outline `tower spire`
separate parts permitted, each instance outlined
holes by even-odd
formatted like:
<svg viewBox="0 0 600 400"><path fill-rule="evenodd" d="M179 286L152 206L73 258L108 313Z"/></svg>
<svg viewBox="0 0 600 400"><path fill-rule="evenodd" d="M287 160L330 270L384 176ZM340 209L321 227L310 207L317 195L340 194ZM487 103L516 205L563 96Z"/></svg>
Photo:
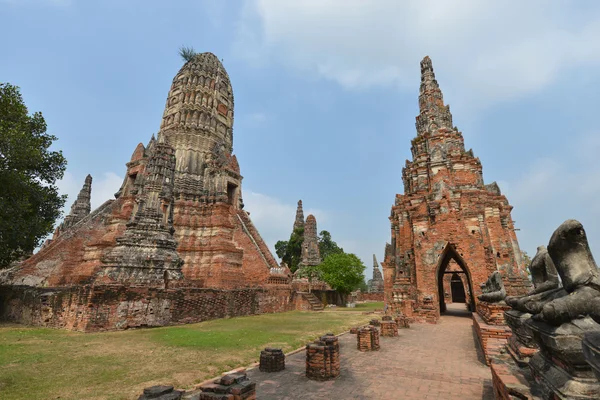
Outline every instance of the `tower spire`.
<svg viewBox="0 0 600 400"><path fill-rule="evenodd" d="M298 228L304 228L305 224L303 210L302 204L302 200L299 200L297 206L296 216L293 228L294 231Z"/></svg>
<svg viewBox="0 0 600 400"><path fill-rule="evenodd" d="M423 135L427 132L431 135L436 134L440 128L453 129L452 116L448 106L444 104L442 92L436 79L431 60L427 55L421 62L421 81L419 97L419 107L420 113L416 120L417 132L419 136Z"/></svg>

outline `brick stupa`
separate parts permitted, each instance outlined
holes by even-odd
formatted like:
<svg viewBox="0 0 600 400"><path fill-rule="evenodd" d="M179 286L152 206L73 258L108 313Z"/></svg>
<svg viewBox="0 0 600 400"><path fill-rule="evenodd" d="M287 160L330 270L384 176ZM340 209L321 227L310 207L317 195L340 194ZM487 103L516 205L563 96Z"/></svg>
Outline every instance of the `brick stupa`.
<svg viewBox="0 0 600 400"><path fill-rule="evenodd" d="M176 75L169 91L159 133L145 146L139 143L128 163L123 184L113 198L90 213L91 176L87 177L83 188L65 221L56 231L53 238L36 254L0 276L4 293L0 298L5 303L4 310L12 320L19 320L17 307L37 307L36 298L42 292L33 290L35 298L19 303L16 288L55 288L54 294L69 289L84 307L98 292L100 285L110 285L114 299L144 297L140 304L151 303L153 297L176 296L151 289L204 288L222 290L266 287L273 270L281 272L279 266L243 208L240 168L233 152L234 97L228 74L217 57L211 53L201 53L186 62ZM73 307L73 302L66 304L63 296L53 304L53 318L71 318L63 307ZM107 323L102 329L119 328L109 321L126 305L113 305L114 310L105 305ZM89 324L78 315L78 321L57 321L53 326L65 326L85 330ZM170 318L145 324L158 325L170 322L177 309L171 299L167 308ZM192 291L180 293L177 302L192 305L187 297ZM189 321L206 318L202 315L190 316L181 314L176 317ZM242 309L232 302L221 305L228 310ZM143 288L134 296L125 293L133 287ZM105 289L100 299L93 300L100 303L108 301ZM259 311L255 303L251 303L252 310ZM285 283L283 278L276 281Z"/></svg>
<svg viewBox="0 0 600 400"><path fill-rule="evenodd" d="M411 141L412 161L407 160L402 172L404 194L398 194L391 210L391 243L387 244L383 263L386 301L394 310L435 322L445 309L443 278L450 261L455 259L468 285L469 304L476 305L476 295L481 293L480 285L495 271L500 270L508 295L525 294L530 286L524 269L511 215L512 208L496 183L484 184L481 161L469 150L465 150L463 136L453 124L449 106L444 105L442 93L435 78L430 57L425 57L421 63L421 80L419 100L420 113L416 118L417 136Z"/></svg>

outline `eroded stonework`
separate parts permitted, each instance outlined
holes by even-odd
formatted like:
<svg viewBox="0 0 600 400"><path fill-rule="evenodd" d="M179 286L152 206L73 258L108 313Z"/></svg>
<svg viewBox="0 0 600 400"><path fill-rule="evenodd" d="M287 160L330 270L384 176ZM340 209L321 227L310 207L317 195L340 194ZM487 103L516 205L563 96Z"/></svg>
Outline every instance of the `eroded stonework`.
<svg viewBox="0 0 600 400"><path fill-rule="evenodd" d="M525 273L511 215L512 208L496 183L484 184L480 160L469 150L465 150L463 136L453 124L449 106L444 104L442 93L435 78L430 58L426 56L421 63L421 82L419 100L420 113L416 118L417 135L412 141L412 161L407 161L402 173L405 194L397 195L391 211L391 242L386 246L385 259L383 263L386 301L395 310L431 321L436 321L445 307L444 299L443 276L450 261L455 259L466 279L470 298L467 304L476 305L476 295L481 294L480 286L494 271L500 271L508 295L525 294L530 286Z"/></svg>
<svg viewBox="0 0 600 400"><path fill-rule="evenodd" d="M221 290L237 290L245 288L266 289L256 293L267 293L271 288L277 293L273 298L260 294L256 309L283 310L293 302L288 269L280 267L243 208L240 168L233 151L234 97L229 77L218 57L211 53L201 53L185 63L173 80L168 96L159 132L147 145L138 144L128 164L124 182L113 200L109 200L90 213L91 176L87 177L83 188L65 221L55 233L53 239L37 253L16 267L2 273L0 283L5 289L19 286L19 293L31 288L63 288L55 293L63 293L68 287L92 285L154 288L165 291L184 288L208 288ZM48 296L48 291L29 290L33 297L27 304L45 303L35 296ZM78 301L83 302L95 297L85 289ZM125 294L110 299L121 303L129 297ZM171 296L160 292L152 297ZM17 297L6 294L2 300L8 297L15 301ZM51 304L64 304L60 298ZM65 326L78 325L70 321ZM6 315L7 309L0 309Z"/></svg>

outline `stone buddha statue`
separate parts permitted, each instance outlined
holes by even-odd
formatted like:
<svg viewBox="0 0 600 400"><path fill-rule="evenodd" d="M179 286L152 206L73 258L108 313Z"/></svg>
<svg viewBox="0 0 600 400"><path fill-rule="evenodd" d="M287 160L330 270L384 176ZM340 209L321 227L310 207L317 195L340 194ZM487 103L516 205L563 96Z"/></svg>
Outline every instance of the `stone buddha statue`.
<svg viewBox="0 0 600 400"><path fill-rule="evenodd" d="M546 246L539 246L535 255L529 266L534 287L532 291L524 296L512 296L506 297L505 302L515 310L525 313L535 314L541 311L544 304L563 294L561 289L557 271L553 261L548 252Z"/></svg>
<svg viewBox="0 0 600 400"><path fill-rule="evenodd" d="M478 300L490 303L494 303L499 302L505 299L506 295L506 291L503 284L500 272L496 271L491 274L485 284L482 285L482 289L483 293L478 296Z"/></svg>
<svg viewBox="0 0 600 400"><path fill-rule="evenodd" d="M533 341L541 350L529 359L529 368L536 382L540 385L544 398L595 399L600 398L600 383L595 378L592 368L585 359L582 346L583 339L600 333L600 273L590 250L586 234L580 222L568 219L555 230L548 245L548 253L554 264L562 282L564 290L557 291L551 299L547 298L536 306L542 305L539 311L524 322L525 328L531 332Z"/></svg>
<svg viewBox="0 0 600 400"><path fill-rule="evenodd" d="M554 325L559 325L580 317L589 316L600 323L600 274L589 247L586 234L580 222L573 220L567 220L555 231L550 240L548 248L548 253L554 262L568 296L561 296L543 304L540 312L535 314L533 318Z"/></svg>

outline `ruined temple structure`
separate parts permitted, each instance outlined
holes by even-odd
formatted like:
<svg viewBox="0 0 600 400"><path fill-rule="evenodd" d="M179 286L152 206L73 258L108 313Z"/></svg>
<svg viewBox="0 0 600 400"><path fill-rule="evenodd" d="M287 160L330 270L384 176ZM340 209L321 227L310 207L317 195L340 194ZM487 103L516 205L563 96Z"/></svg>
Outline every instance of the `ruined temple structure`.
<svg viewBox="0 0 600 400"><path fill-rule="evenodd" d="M251 313L286 310L292 300L289 269L279 266L243 208L240 168L233 150L234 97L229 77L218 57L211 53L201 53L185 63L172 81L158 134L145 146L140 142L127 165L124 181L114 199L109 200L90 213L91 176L87 177L83 188L65 221L56 231L53 238L36 254L0 276L0 316L12 320L82 330L113 329L194 321L239 313Z"/></svg>
<svg viewBox="0 0 600 400"><path fill-rule="evenodd" d="M383 292L384 288L384 283L382 275L379 269L379 264L375 254L373 254L373 277L368 283L368 289L370 293L376 293Z"/></svg>
<svg viewBox="0 0 600 400"><path fill-rule="evenodd" d="M530 285L525 272L510 213L512 208L496 183L484 184L481 162L471 150L465 150L463 136L453 124L449 106L444 105L442 93L435 78L430 57L425 57L421 63L421 80L419 100L419 114L416 118L417 136L411 141L412 161L407 161L402 173L405 194L396 196L391 212L391 243L386 245L384 263L385 300L393 310L415 318L435 322L445 310L443 281L446 273L463 277L467 287L464 291L470 297L466 301L473 308L481 291L480 285L495 271L500 271L507 295L526 294ZM460 267L460 271L447 270L452 259Z"/></svg>

